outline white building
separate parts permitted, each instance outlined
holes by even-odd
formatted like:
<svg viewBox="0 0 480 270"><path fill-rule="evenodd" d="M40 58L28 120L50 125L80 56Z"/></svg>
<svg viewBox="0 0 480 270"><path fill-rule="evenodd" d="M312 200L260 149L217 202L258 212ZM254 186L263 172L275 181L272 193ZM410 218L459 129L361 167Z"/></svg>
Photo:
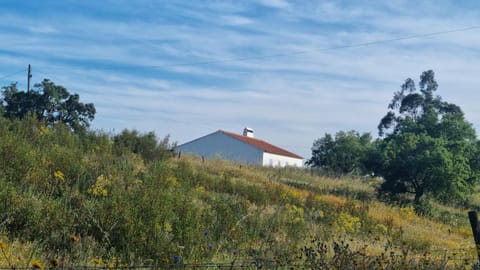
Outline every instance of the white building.
<svg viewBox="0 0 480 270"><path fill-rule="evenodd" d="M175 152L180 153L193 154L207 158L213 158L217 157L237 162L253 165L257 165L277 167L294 166L299 167L303 166L303 159L302 157L262 140L255 138L253 130L249 128L245 128L242 136L241 135L221 130L215 132L178 146Z"/></svg>

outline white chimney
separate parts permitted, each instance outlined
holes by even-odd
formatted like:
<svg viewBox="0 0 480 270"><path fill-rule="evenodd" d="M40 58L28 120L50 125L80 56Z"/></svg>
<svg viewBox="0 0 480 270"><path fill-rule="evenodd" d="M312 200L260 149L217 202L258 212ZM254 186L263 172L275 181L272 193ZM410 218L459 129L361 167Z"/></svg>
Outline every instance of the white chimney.
<svg viewBox="0 0 480 270"><path fill-rule="evenodd" d="M254 138L254 130L252 128L246 127L245 127L243 131L243 136Z"/></svg>

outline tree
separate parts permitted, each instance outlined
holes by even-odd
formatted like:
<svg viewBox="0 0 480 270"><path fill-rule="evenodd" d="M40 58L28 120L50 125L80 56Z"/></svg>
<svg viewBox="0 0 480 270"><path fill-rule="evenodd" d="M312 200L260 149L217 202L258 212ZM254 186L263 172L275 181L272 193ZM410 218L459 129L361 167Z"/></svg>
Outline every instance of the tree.
<svg viewBox="0 0 480 270"><path fill-rule="evenodd" d="M28 92L18 90L16 83L10 85L2 88L3 100L3 115L8 118L17 118L21 119L27 116L35 116L40 120L45 121L46 125L51 126L57 123L62 123L68 126L75 131L79 131L84 130L89 127L89 124L94 118L96 111L93 103L84 104L80 102L80 98L78 94L71 94L62 86L57 85L45 78L42 82L34 85L34 89Z"/></svg>
<svg viewBox="0 0 480 270"><path fill-rule="evenodd" d="M384 138L379 145L381 164L375 168L376 173L385 179L380 189L381 193L393 195L409 193L414 195L414 201L417 205L424 194L428 193L445 201L464 200L466 195L472 191L475 184L479 182L480 170L476 157L479 151L476 135L472 125L465 120L463 112L457 105L442 101L441 97L433 94L439 88L434 76L434 72L430 70L422 73L419 85L421 89L417 90L413 79L407 79L398 92L394 93L394 97L388 107L389 111L381 120L379 126L379 135Z"/></svg>
<svg viewBox="0 0 480 270"><path fill-rule="evenodd" d="M347 132L341 131L336 133L334 139L331 134L326 133L325 136L314 141L312 148L312 157L307 161L307 165L321 169L329 173L344 175L358 175L367 173L363 163L365 160L367 153L372 145L372 139L369 133L365 133L361 135L355 131L349 131Z"/></svg>
<svg viewBox="0 0 480 270"><path fill-rule="evenodd" d="M157 141L156 136L154 132L149 132L144 134L140 134L137 130L131 130L124 129L121 134L115 135L113 138L114 145L113 146L114 153L121 155L128 152L132 152L141 156L146 161L151 161L155 159L165 159L172 156L172 150L176 145L169 142L169 136L164 137L164 139L158 142Z"/></svg>

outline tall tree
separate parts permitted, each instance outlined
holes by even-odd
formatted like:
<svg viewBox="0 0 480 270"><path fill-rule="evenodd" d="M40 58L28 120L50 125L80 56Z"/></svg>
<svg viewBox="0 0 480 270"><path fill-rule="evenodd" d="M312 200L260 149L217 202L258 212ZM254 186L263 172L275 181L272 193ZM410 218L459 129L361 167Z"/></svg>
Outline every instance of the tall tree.
<svg viewBox="0 0 480 270"><path fill-rule="evenodd" d="M342 175L358 175L367 173L363 163L369 150L372 145L370 133L365 133L361 135L355 131L340 131L335 134L335 137L327 133L321 138L314 141L312 148L312 157L307 162L308 166L319 168L328 173L332 173Z"/></svg>
<svg viewBox="0 0 480 270"><path fill-rule="evenodd" d="M44 121L48 125L53 125L57 123L63 123L70 127L73 131L79 131L84 130L89 127L89 124L94 118L96 111L93 103L89 103L85 104L80 102L80 98L78 94L70 94L65 87L56 84L45 78L42 82L34 85L34 89L28 92L18 90L16 83L2 88L3 100L3 113L6 118L23 118L29 115L34 115L39 119Z"/></svg>
<svg viewBox="0 0 480 270"><path fill-rule="evenodd" d="M379 126L379 135L384 138L379 145L381 156L381 164L375 168L377 174L382 176L385 180L381 187L381 192L391 194L409 193L413 194L415 203L419 203L422 196L428 193L446 201L457 200L462 200L472 191L474 186L480 179L480 168L476 159L479 150L475 132L471 124L466 121L463 113L459 106L443 101L440 96L435 96L434 93L438 87L433 71L429 70L422 73L419 84L419 90L417 90L413 79L407 79L398 92L394 93L394 97L388 107L389 111L381 120Z"/></svg>

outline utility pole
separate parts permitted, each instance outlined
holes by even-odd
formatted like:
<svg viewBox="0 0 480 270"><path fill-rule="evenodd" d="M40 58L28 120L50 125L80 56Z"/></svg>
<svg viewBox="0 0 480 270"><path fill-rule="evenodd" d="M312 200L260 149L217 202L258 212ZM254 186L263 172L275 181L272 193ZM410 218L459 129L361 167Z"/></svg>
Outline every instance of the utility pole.
<svg viewBox="0 0 480 270"><path fill-rule="evenodd" d="M31 70L31 66L29 63L28 67L28 71L27 82L27 94L29 93L30 87L30 80L32 77Z"/></svg>

